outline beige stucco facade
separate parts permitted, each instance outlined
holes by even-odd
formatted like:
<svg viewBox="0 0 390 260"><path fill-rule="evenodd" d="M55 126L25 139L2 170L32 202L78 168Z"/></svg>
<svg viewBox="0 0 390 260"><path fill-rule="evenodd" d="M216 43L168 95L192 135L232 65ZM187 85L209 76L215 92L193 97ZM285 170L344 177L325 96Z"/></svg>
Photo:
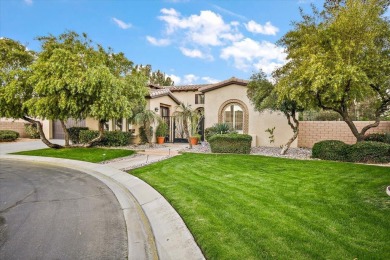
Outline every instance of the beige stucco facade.
<svg viewBox="0 0 390 260"><path fill-rule="evenodd" d="M293 132L289 125L288 125L286 117L280 112L275 112L267 111L260 113L256 111L248 98L246 93L247 87L241 85L233 84L205 92L205 105L204 109L205 117L205 128L210 127L216 123L221 123L224 121L222 113L221 114L223 108L230 104L237 104L244 108L244 133L251 135L253 139L252 146L280 146L286 143L292 136ZM269 143L269 133L265 132L268 128L272 129L275 126L274 135L274 143ZM295 141L292 145L292 147L297 147L297 142Z"/></svg>

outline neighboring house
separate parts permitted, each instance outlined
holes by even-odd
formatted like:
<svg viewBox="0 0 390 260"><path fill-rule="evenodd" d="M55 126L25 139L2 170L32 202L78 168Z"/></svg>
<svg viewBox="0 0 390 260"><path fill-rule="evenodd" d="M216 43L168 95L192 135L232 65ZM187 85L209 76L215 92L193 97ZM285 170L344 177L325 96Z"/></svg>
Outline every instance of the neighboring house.
<svg viewBox="0 0 390 260"><path fill-rule="evenodd" d="M264 112L260 113L256 111L247 96L247 85L248 81L239 79L233 77L227 80L213 84L172 86L168 87L155 85L149 85L149 95L146 97L147 101L146 109L154 111L161 116L169 123L170 127L169 142L184 140L182 125L173 117L177 106L181 103L189 105L194 109L200 111L204 116L203 129L210 127L217 123L227 123L233 127L237 132L251 135L253 138L252 146L274 146L278 147L286 143L293 133L287 122L286 117L280 112ZM139 127L133 124L126 119L113 119L106 126L106 130L131 131L138 135ZM58 122L50 122L44 121L46 136L52 138L63 138L63 132ZM98 124L96 120L91 119L87 119L77 122L69 121L70 125L85 126L92 130L97 130ZM274 143L269 143L269 134L265 130L274 128ZM297 142L292 143L292 147L297 147Z"/></svg>

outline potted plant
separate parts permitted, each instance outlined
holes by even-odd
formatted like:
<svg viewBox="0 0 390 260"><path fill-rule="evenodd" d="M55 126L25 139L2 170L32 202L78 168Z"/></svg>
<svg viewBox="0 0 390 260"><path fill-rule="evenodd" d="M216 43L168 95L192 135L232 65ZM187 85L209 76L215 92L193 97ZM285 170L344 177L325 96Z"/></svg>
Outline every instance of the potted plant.
<svg viewBox="0 0 390 260"><path fill-rule="evenodd" d="M194 111L191 116L191 132L190 141L192 145L197 145L201 137L201 135L199 135L199 131L200 123L203 117L202 113L197 113L199 112Z"/></svg>
<svg viewBox="0 0 390 260"><path fill-rule="evenodd" d="M156 135L157 143L159 144L163 144L167 135L169 130L168 128L168 124L163 120L162 119L156 129Z"/></svg>
<svg viewBox="0 0 390 260"><path fill-rule="evenodd" d="M202 136L198 134L195 134L191 135L190 139L191 145L197 145L201 137Z"/></svg>

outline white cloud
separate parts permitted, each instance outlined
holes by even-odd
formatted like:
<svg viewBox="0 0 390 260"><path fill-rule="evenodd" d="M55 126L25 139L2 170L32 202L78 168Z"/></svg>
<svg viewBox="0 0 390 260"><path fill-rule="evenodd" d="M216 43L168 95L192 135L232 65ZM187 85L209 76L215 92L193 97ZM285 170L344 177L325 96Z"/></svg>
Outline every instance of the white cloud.
<svg viewBox="0 0 390 260"><path fill-rule="evenodd" d="M188 56L186 57L197 58L211 60L213 60L213 57L211 55L203 53L203 52L197 49L189 49L184 47L180 47L180 49L183 55Z"/></svg>
<svg viewBox="0 0 390 260"><path fill-rule="evenodd" d="M272 25L269 21L264 25L259 24L252 20L245 24L246 29L250 32L258 34L272 35L276 35L276 34L279 30L278 28Z"/></svg>
<svg viewBox="0 0 390 260"><path fill-rule="evenodd" d="M184 17L174 9L165 9L160 10L163 15L158 18L166 23L166 33L169 35L180 33L180 32L184 34L185 41L190 42L193 44L204 46L218 46L222 45L227 41L242 39L243 35L239 32L235 26L225 23L220 15L208 10L204 11L201 11L199 15L193 15L186 17Z"/></svg>
<svg viewBox="0 0 390 260"><path fill-rule="evenodd" d="M218 82L221 81L207 76L205 77L200 78L205 81L207 83L213 84Z"/></svg>
<svg viewBox="0 0 390 260"><path fill-rule="evenodd" d="M256 69L261 68L266 72L269 73L275 68L284 64L286 59L286 55L283 50L283 48L278 47L274 44L266 41L258 42L253 40L249 38L245 38L244 40L238 42L234 42L232 45L222 49L220 57L226 60L233 59L235 67L241 70L246 71L250 68L256 67Z"/></svg>
<svg viewBox="0 0 390 260"><path fill-rule="evenodd" d="M33 0L24 0L24 3L28 5L32 5L33 4Z"/></svg>
<svg viewBox="0 0 390 260"><path fill-rule="evenodd" d="M152 45L159 46L166 46L170 44L170 40L168 39L157 39L153 37L149 36L146 37L146 38L148 42L152 44Z"/></svg>
<svg viewBox="0 0 390 260"><path fill-rule="evenodd" d="M184 75L183 85L184 84L194 84L199 78L200 77L193 75L195 74L186 74L188 75Z"/></svg>
<svg viewBox="0 0 390 260"><path fill-rule="evenodd" d="M132 25L129 23L125 23L125 22L114 17L112 19L116 24L116 25L122 29L127 29L131 27Z"/></svg>
<svg viewBox="0 0 390 260"><path fill-rule="evenodd" d="M180 77L173 74L169 74L171 75L166 75L166 76L171 78L173 80L175 85L179 85L181 81L181 78Z"/></svg>

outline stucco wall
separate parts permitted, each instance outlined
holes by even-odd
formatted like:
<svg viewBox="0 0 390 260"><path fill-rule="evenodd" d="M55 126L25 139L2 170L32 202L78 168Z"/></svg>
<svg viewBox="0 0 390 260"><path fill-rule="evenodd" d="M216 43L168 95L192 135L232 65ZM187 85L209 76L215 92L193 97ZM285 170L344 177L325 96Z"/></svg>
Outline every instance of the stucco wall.
<svg viewBox="0 0 390 260"><path fill-rule="evenodd" d="M230 85L214 90L205 93L205 128L210 127L216 123L218 123L218 112L223 103L229 100L240 100L247 106L249 114L248 123L248 134L252 135L255 139L255 142L251 145L264 146L273 146L278 147L286 143L293 134L293 132L287 123L287 120L283 114L279 112L271 112L267 111L260 113L255 111L248 98L246 93L247 89L245 86L235 85ZM270 144L269 139L269 134L265 132L268 128L272 128L275 127L274 133L275 139L274 143ZM292 147L297 147L297 142L296 140L292 145Z"/></svg>
<svg viewBox="0 0 390 260"><path fill-rule="evenodd" d="M304 147L311 148L315 143L324 140L339 140L344 142L350 144L356 143L356 139L348 126L344 121L301 121L298 139L298 147ZM375 128L371 128L367 133L382 132L390 132L390 121L382 121L379 126ZM354 121L355 124L359 131L365 126L373 122L363 121Z"/></svg>
<svg viewBox="0 0 390 260"><path fill-rule="evenodd" d="M182 102L186 105L191 105L192 109L198 109L196 108L204 107L204 104L195 104L195 95L198 94L203 94L203 93L196 91L177 91L173 92L173 94L178 100Z"/></svg>

